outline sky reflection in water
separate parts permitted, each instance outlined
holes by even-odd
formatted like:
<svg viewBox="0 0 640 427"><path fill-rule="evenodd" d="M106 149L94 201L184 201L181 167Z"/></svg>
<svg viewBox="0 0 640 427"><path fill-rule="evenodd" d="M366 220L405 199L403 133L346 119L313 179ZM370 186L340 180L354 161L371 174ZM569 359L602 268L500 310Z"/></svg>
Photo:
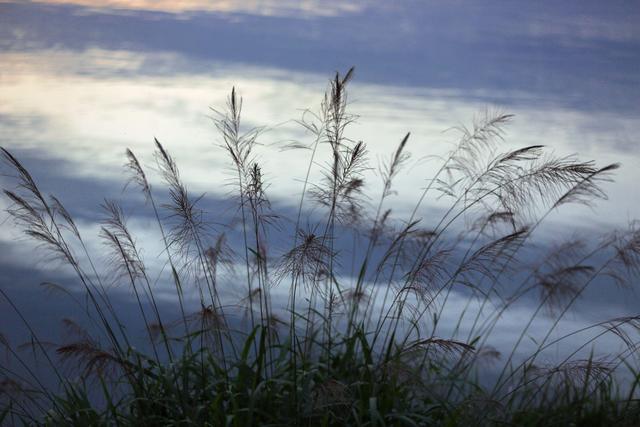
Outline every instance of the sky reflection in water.
<svg viewBox="0 0 640 427"><path fill-rule="evenodd" d="M373 160L390 152L406 132L412 132L409 148L415 160L446 153L457 134L443 131L452 126L470 123L486 109L498 109L517 115L506 136L505 149L543 143L559 155L577 153L582 160L596 159L602 165L620 160L624 166L605 187L611 199L591 209L573 206L551 216L541 236L568 234L566 225L600 229L622 226L640 215L640 154L636 137L640 134L640 7L633 3L589 2L395 2L371 1L353 2L208 1L165 2L110 0L97 7L89 0L49 1L26 3L0 3L0 133L3 145L24 160L47 191L59 194L80 220L89 237L97 234L98 205L103 197L122 197L124 148L132 148L145 163L152 166L153 136L174 153L184 178L194 192L205 192L215 202L229 193L229 166L209 117L208 107L221 108L234 84L244 97L244 118L246 126L270 126L261 139L260 161L270 183L269 196L284 211L294 207L307 166L298 153L280 150L290 140L311 141L296 122L304 109L318 107L329 76L354 64L357 76L351 90L352 112L361 116L348 135L367 142ZM45 263L33 263L27 242L14 242L17 233L8 220L0 225L1 263L5 272L37 270L64 277L63 272ZM394 209L398 217L408 213L436 162L423 160L398 178ZM632 311L634 304L622 294L606 301L598 290L588 302L590 320ZM144 238L149 222L140 206L131 210L131 226L144 242L150 262L159 251L152 238ZM496 333L497 341L510 343L521 329L511 320ZM33 285L27 275L7 274L2 287ZM587 321L577 314L565 326L567 331ZM515 319L527 319L528 307L509 313ZM425 213L445 207L446 201L433 201ZM89 245L100 251L99 241L93 236ZM375 195L377 180L372 176L370 191Z"/></svg>

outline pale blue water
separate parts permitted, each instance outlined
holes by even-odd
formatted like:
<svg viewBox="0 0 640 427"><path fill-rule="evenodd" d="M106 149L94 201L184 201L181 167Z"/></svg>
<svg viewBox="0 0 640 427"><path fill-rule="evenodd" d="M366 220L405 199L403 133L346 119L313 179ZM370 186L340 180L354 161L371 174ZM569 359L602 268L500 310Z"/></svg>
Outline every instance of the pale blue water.
<svg viewBox="0 0 640 427"><path fill-rule="evenodd" d="M509 2L437 1L287 2L165 2L113 0L96 7L90 0L0 3L0 144L22 159L47 191L59 195L79 220L91 248L101 251L97 235L98 205L104 197L122 197L130 210L130 224L142 241L153 241L145 254L153 266L159 242L149 237L147 211L120 191L126 179L122 171L124 148L132 148L147 165L152 165L153 136L161 140L175 155L184 178L195 192L206 192L212 206L230 190L228 161L215 145L220 142L207 115L209 106L221 108L233 84L245 98L244 118L249 126L273 126L263 137L260 160L270 183L270 198L284 213L295 207L307 164L296 153L279 151L279 146L291 140L310 140L293 120L301 118L303 108L317 108L330 75L355 65L356 75L350 94L352 112L361 116L349 134L368 143L373 159L388 154L407 131L413 132L409 148L415 159L445 153L454 135L441 132L452 126L469 123L486 109L496 108L517 115L507 131L506 148L543 143L560 155L576 153L583 160L597 159L600 164L623 162L614 182L604 185L610 198L591 209L576 206L551 217L540 238L571 234L570 224L583 230L619 228L640 215L640 149L640 2L567 1ZM66 270L37 259L29 242L15 240L19 235L4 215L0 224L2 285L46 331L72 309L45 296L37 286L40 281L73 282ZM583 302L582 310L568 319L567 330L607 317L634 313L638 302L626 293L597 290ZM394 199L394 211L407 214L433 164L424 162L398 178L399 195ZM496 333L495 345L507 348L519 331L516 320L527 318L527 306L513 313ZM1 310L2 331L16 343L27 337L9 310ZM443 202L432 201L430 207L437 209Z"/></svg>

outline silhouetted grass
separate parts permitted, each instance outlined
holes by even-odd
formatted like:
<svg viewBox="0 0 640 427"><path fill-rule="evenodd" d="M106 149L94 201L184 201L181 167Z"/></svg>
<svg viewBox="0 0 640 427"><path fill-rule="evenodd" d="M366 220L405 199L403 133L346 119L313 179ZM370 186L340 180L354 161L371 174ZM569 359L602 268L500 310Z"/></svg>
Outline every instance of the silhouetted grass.
<svg viewBox="0 0 640 427"><path fill-rule="evenodd" d="M365 177L370 165L366 144L348 139L345 131L356 117L349 112L346 88L354 70L343 76L336 73L317 112L307 111L299 122L311 136L309 144L298 142L286 146L307 156L309 167L301 189L296 218L283 218L272 209L255 149L263 129L244 130L241 124L242 101L233 89L223 111L214 110L214 122L233 169L237 212L225 235L210 227L215 218L201 208L200 197L189 192L169 151L156 139L157 171L165 186L155 189L133 151L126 151L126 168L130 175L129 191L141 191L155 221L162 246L163 271L148 270L139 243L127 225L125 212L116 201L105 200L101 235L109 262L106 274L97 265L71 215L57 198L42 194L34 178L8 150L1 152L16 181L15 189L5 191L15 223L44 250L74 269L85 299L52 282L44 285L63 297L71 297L85 316L83 320L62 319L68 340L54 344L37 335L28 318L0 287L6 308L14 311L31 333L26 344L61 382L60 390L47 389L18 347L1 338L9 359L0 367L0 419L4 424L91 425L503 425L636 425L639 419L637 338L640 316L611 319L559 337L553 335L565 315L593 282L607 277L612 284L631 287L640 270L640 230L633 222L628 230L562 243L538 253L532 265L524 257L532 236L549 213L569 203L590 203L605 196L600 186L617 167L549 155L540 144L503 153L498 150L511 114L488 114L469 128L460 128L460 140L435 169L408 219L395 218L389 206L397 174L409 163L410 134L403 137L388 158L379 165L381 196L373 205L365 195ZM513 306L534 295L533 312L507 356L488 344L500 319ZM112 282L130 287L149 345L149 351L138 350L110 297ZM598 331L571 354L550 367L537 362L544 351L586 331ZM625 346L623 351L606 357L582 356L601 335L616 335ZM553 321L534 351L521 358L518 353L533 324L542 315ZM156 298L160 281L172 282L179 318L166 318ZM448 197L451 203L439 217L420 218L429 197ZM438 336L444 314L456 309L457 321L448 337ZM290 234L290 243L278 253L270 240L275 232ZM275 286L288 289L288 301L276 301L271 295ZM451 306L450 299L457 294L469 298L462 309ZM243 296L233 303L225 296L224 287L232 287ZM617 384L621 370L632 380L625 388ZM322 169L321 181L310 181L314 167ZM76 371L73 379L62 373L65 366ZM490 367L496 372L488 377L480 375Z"/></svg>

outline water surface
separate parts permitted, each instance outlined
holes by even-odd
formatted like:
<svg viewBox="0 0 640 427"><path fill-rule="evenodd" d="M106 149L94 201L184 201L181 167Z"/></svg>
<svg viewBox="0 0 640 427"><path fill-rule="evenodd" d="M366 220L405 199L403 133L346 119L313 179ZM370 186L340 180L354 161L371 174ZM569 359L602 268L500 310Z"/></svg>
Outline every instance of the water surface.
<svg viewBox="0 0 640 427"><path fill-rule="evenodd" d="M121 191L127 179L122 170L125 148L132 149L151 168L154 136L174 154L186 182L195 193L206 193L211 207L223 220L232 210L225 201L233 176L210 117L209 107L222 108L233 85L243 97L245 126L266 126L258 156L268 181L271 201L293 217L307 166L299 152L281 150L289 141L311 142L310 136L296 122L307 108L317 109L331 74L355 66L356 77L350 89L351 111L360 116L348 136L367 143L373 163L390 153L406 132L411 132L409 150L417 162L398 177L394 213L406 216L438 162L429 156L444 155L458 136L447 128L471 124L487 110L516 114L507 131L504 149L542 143L558 155L576 154L581 160L597 160L598 164L623 163L613 182L604 185L609 197L592 207L572 206L551 215L538 237L547 242L580 230L589 234L626 226L631 219L640 218L640 152L637 139L640 134L640 8L637 2L572 1L510 2L361 1L348 3L337 1L108 1L104 2L51 0L35 2L0 2L0 143L27 164L46 192L57 193L76 217L92 248L100 253L98 205L104 197L125 198L131 226L147 247L147 260L152 265L162 249L149 230L151 220L137 198ZM2 287L20 299L27 312L37 309L45 331L64 309L42 295L38 281L73 282L65 269L34 257L31 243L18 239L19 233L4 216L0 228ZM608 316L635 314L636 301L626 294L596 289L564 327L566 331ZM533 309L525 305L512 313L496 333L495 345L507 347L519 333L518 319L526 319ZM26 337L13 316L4 312L3 327L15 342ZM446 206L446 200L431 200L424 208L425 216ZM376 195L378 181L372 174L369 190ZM462 304L464 294L455 294L450 304ZM543 319L538 326L542 332L549 322Z"/></svg>

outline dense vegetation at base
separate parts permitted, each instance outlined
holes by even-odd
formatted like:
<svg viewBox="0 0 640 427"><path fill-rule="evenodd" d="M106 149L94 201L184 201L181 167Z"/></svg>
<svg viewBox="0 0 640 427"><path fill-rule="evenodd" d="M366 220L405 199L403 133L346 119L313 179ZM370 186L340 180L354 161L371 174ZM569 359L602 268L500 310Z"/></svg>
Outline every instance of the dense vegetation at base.
<svg viewBox="0 0 640 427"><path fill-rule="evenodd" d="M350 113L346 89L354 70L332 78L318 111L307 110L300 121L310 139L286 145L308 159L308 171L302 182L296 218L285 218L271 207L256 150L264 129L244 129L241 125L242 100L233 89L223 112L215 110L214 122L233 169L235 217L225 228L213 228L215 213L203 211L201 198L189 192L168 149L155 140L158 182L127 149L128 191L141 191L163 247L160 272L146 266L140 243L129 229L122 206L106 199L100 235L110 262L105 270L74 218L58 198L43 194L34 177L7 149L1 152L14 184L5 191L10 216L25 233L75 274L83 296L61 284L42 284L59 298L73 298L83 318L62 318L67 340L53 344L32 327L28 316L11 298L10 289L0 288L3 310L12 310L29 332L24 344L1 340L8 359L0 364L0 424L182 426L316 425L320 426L473 425L638 425L640 414L637 398L639 357L636 352L640 317L612 318L566 334L555 334L564 317L594 281L611 286L633 286L640 270L640 229L632 222L629 229L563 242L541 249L533 260L524 256L548 214L570 203L588 204L605 196L601 187L618 165L599 166L570 157L551 156L541 144L504 152L499 149L510 114L487 114L468 128L458 128L460 139L426 178L419 176L420 196L408 218L397 218L389 207L397 190L393 183L410 162L408 133L376 170L381 183L376 200L367 196L371 168L366 145L349 137L349 125L357 118ZM511 308L526 300L532 308L519 337L505 354L490 345L497 326ZM115 285L129 288L148 342L140 346L122 322L111 296ZM539 361L542 353L586 332L593 332L566 357L549 366ZM535 341L536 348L523 358L518 355L537 318L547 316L551 327ZM25 348L62 384L59 390L44 386L24 352ZM588 353L601 337L617 336L623 349L605 357ZM178 318L169 318L157 298L159 287L172 286ZM447 197L449 208L424 218L428 199ZM239 301L231 301L224 288L232 286L243 293ZM287 232L290 240L283 249L270 239ZM288 300L272 298L275 289L287 289ZM462 307L450 301L461 294L468 300ZM458 321L442 326L444 317Z"/></svg>

